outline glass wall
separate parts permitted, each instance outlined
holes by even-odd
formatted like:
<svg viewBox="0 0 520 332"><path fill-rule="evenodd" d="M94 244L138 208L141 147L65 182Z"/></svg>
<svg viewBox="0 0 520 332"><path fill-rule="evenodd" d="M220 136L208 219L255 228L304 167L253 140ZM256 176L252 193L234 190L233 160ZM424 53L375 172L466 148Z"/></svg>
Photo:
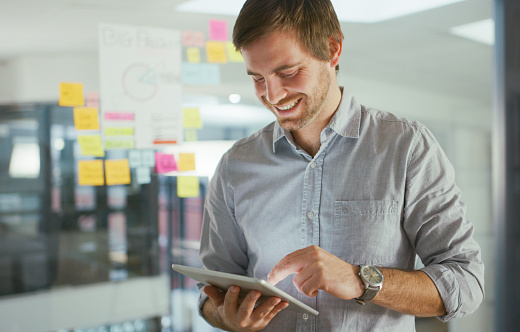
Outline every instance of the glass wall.
<svg viewBox="0 0 520 332"><path fill-rule="evenodd" d="M236 140L251 134L275 119L254 96L252 83L242 63L226 50L225 60L215 61L216 53L207 42L221 42L226 47L239 8L234 12L187 12L178 7L198 1L52 1L41 4L30 0L0 3L0 36L3 40L0 61L0 319L8 330L29 331L212 331L197 313L198 292L193 281L172 272L171 263L199 266L198 251L205 191L219 158ZM491 166L492 46L462 38L451 33L455 26L492 17L490 1L461 1L453 4L368 23L341 18L345 37L338 81L363 104L423 123L433 131L455 168L470 220L475 224L475 237L481 246L486 269L486 298L476 314L444 324L435 319L417 319L417 331L491 331L493 323L493 236L491 202ZM178 179L182 172L159 172L152 165L147 168L148 181L138 181L138 168L130 167L130 182L118 185L81 185L79 179L79 161L130 160L133 148L106 149L104 156L88 156L83 153L72 107L58 106L60 82L81 82L85 93L100 93L97 25L104 23L176 30L183 39L179 45L180 67L196 69L203 73L217 69L218 75L196 79L179 75L182 92L179 102L182 109L197 109L203 128L197 128L179 144L154 147L153 151L177 156L181 153L195 153L197 170L185 173L198 177L198 196L179 198ZM215 22L226 28L221 39L215 38ZM240 7L241 1L223 6Z"/></svg>

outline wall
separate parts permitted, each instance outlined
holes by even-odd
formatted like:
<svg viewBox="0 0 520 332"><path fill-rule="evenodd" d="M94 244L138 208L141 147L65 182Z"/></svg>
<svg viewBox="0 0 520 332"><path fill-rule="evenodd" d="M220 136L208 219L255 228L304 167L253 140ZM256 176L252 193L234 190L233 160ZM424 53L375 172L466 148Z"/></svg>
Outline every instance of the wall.
<svg viewBox="0 0 520 332"><path fill-rule="evenodd" d="M339 81L354 93L360 103L394 113L398 115L423 122L433 131L455 167L458 183L463 191L463 199L468 206L468 217L475 225L475 236L483 250L483 259L486 266L486 300L476 314L451 322L449 326L451 331L492 331L494 293L493 288L493 238L491 208L491 105L474 100L470 100L452 95L441 94L423 90L410 86L397 85L388 81L377 81L340 72ZM63 81L76 81L84 83L84 91L98 91L97 54L43 54L20 57L0 64L0 103L11 102L56 101L58 94L58 84ZM20 298L24 305L34 309L37 316L37 307L29 305L34 301L40 301L41 295ZM0 313L10 313L1 308ZM6 309L9 302L2 302Z"/></svg>

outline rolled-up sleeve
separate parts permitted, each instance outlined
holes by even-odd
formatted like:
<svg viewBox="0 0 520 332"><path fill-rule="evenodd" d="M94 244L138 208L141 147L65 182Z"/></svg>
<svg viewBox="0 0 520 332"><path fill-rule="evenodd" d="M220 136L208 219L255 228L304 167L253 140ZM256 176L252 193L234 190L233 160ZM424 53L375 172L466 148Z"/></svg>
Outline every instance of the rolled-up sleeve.
<svg viewBox="0 0 520 332"><path fill-rule="evenodd" d="M225 154L219 164L208 188L205 200L204 207L203 222L201 234L200 257L204 267L208 269L243 275L247 273L248 260L247 255L246 242L242 232L235 221L233 206L233 190L226 179L226 161L227 154ZM205 286L199 283L198 286L201 291L201 295L199 299L199 312L202 316L202 307L208 298L206 294L201 289Z"/></svg>
<svg viewBox="0 0 520 332"><path fill-rule="evenodd" d="M473 312L478 308L484 297L484 266L481 259L480 247L473 238L474 227L465 217L466 207L460 200L461 192L455 183L455 175L454 170L438 143L429 130L422 126L418 126L415 135L415 142L410 150L406 183L407 188L404 211L404 228L419 257L425 266L422 270L429 276L437 287L446 309L446 315L437 318L444 321L464 316Z"/></svg>

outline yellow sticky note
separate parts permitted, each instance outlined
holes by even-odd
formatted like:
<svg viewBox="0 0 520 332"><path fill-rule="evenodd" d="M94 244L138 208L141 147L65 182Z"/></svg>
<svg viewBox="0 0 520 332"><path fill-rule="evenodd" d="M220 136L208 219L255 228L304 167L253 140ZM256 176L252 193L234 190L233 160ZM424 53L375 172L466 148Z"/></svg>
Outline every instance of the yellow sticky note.
<svg viewBox="0 0 520 332"><path fill-rule="evenodd" d="M179 171L187 171L194 170L196 169L195 164L195 154L193 153L179 153L179 163L178 168L179 166Z"/></svg>
<svg viewBox="0 0 520 332"><path fill-rule="evenodd" d="M88 161L78 161L78 181L79 185L83 185L98 186L104 185L103 163L102 160L90 160Z"/></svg>
<svg viewBox="0 0 520 332"><path fill-rule="evenodd" d="M87 136L78 136L77 139L80 146L81 151L82 155L91 156L102 157L106 156L102 146L101 139L100 135L89 135Z"/></svg>
<svg viewBox="0 0 520 332"><path fill-rule="evenodd" d="M206 46L207 62L212 63L223 63L223 64L228 62L225 49L224 42L212 41L207 41Z"/></svg>
<svg viewBox="0 0 520 332"><path fill-rule="evenodd" d="M201 120L199 108L183 108L183 122L184 128L202 128L203 126Z"/></svg>
<svg viewBox="0 0 520 332"><path fill-rule="evenodd" d="M193 142L198 140L197 131L195 130L184 130L184 138L185 142Z"/></svg>
<svg viewBox="0 0 520 332"><path fill-rule="evenodd" d="M73 111L74 119L74 124L77 130L99 130L100 126L99 125L99 117L97 108L87 107L75 107Z"/></svg>
<svg viewBox="0 0 520 332"><path fill-rule="evenodd" d="M132 127L108 127L104 129L105 136L133 136L134 134L134 128Z"/></svg>
<svg viewBox="0 0 520 332"><path fill-rule="evenodd" d="M181 198L190 197L197 197L200 195L199 182L199 178L192 176L181 176L177 178L177 193L178 197L183 197Z"/></svg>
<svg viewBox="0 0 520 332"><path fill-rule="evenodd" d="M70 107L77 106L84 106L83 87L83 83L60 83L60 88L59 86L60 91L59 106L66 106Z"/></svg>
<svg viewBox="0 0 520 332"><path fill-rule="evenodd" d="M230 62L244 62L244 60L241 53L237 51L235 47L231 41L227 41L229 42L225 42L225 45L228 57Z"/></svg>
<svg viewBox="0 0 520 332"><path fill-rule="evenodd" d="M187 50L187 58L188 62L193 63L200 63L201 61L200 49L196 47L188 47Z"/></svg>
<svg viewBox="0 0 520 332"><path fill-rule="evenodd" d="M106 182L107 185L116 185L129 184L131 180L130 175L130 171L128 159L122 159L120 160L105 160L105 164Z"/></svg>
<svg viewBox="0 0 520 332"><path fill-rule="evenodd" d="M135 147L135 141L133 140L125 140L121 139L115 140L117 139L108 139L105 137L104 145L106 150L121 149L134 149Z"/></svg>

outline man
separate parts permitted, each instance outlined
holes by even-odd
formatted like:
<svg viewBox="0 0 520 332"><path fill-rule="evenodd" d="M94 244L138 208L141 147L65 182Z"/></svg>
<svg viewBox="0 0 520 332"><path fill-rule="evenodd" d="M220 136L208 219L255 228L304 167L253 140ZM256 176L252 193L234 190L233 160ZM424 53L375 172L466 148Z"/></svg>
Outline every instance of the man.
<svg viewBox="0 0 520 332"><path fill-rule="evenodd" d="M459 201L460 191L454 182L454 171L432 134L422 125L358 104L350 93L338 85L336 74L342 50L343 34L330 0L247 0L238 16L233 33L234 44L244 57L247 72L252 78L257 96L265 106L275 114L277 121L247 138L240 140L224 155L210 184L206 198L201 244L201 259L206 268L265 279L321 313L316 317L282 309L288 305L275 296L256 306L260 293L252 290L245 298L238 298L238 287L231 287L226 294L213 287L205 287L200 300L202 315L214 326L233 331L378 331L414 331L414 316L435 316L444 321L476 311L483 298L483 265L480 259L480 248L472 238L473 226L464 217L466 207ZM420 270L414 270L416 254L426 266Z"/></svg>

